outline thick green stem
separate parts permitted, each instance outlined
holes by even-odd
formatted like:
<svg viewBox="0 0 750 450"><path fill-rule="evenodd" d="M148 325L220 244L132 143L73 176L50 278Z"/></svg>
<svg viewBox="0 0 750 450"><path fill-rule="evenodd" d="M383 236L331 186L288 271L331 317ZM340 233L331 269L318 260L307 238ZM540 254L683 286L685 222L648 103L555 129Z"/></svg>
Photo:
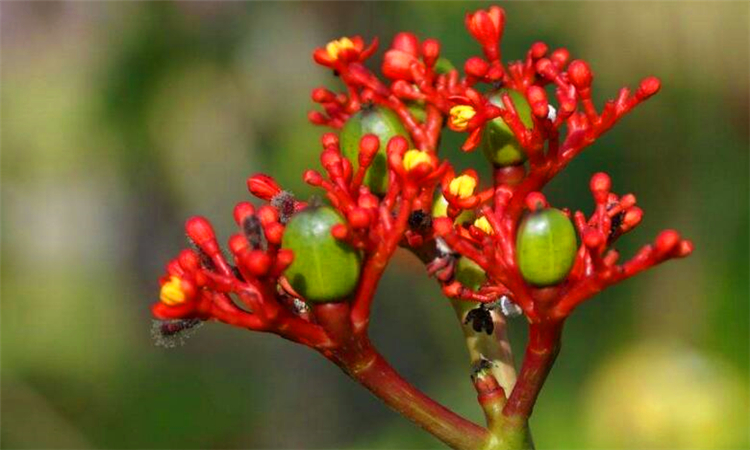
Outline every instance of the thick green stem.
<svg viewBox="0 0 750 450"><path fill-rule="evenodd" d="M476 367L483 359L489 361L492 365L490 371L503 389L505 393L511 393L516 381L516 371L512 354L512 350L507 333L507 324L503 315L493 311L491 312L494 324L494 331L492 335L474 331L471 325L464 323L468 312L477 307L476 303L469 302L453 299L451 303L462 327L472 367Z"/></svg>
<svg viewBox="0 0 750 450"><path fill-rule="evenodd" d="M491 436L485 445L484 450L507 450L534 449L527 419L517 417L511 418L503 415L503 409L507 401L506 397L514 388L517 377L512 354L512 350L507 333L507 325L504 316L494 311L491 313L495 327L492 335L474 331L470 324L464 324L466 315L471 309L476 308L476 304L455 300L450 301L462 326L472 366L476 368L483 359L492 364L487 371L489 377L480 375L476 377L474 383L478 393L478 400L483 410Z"/></svg>

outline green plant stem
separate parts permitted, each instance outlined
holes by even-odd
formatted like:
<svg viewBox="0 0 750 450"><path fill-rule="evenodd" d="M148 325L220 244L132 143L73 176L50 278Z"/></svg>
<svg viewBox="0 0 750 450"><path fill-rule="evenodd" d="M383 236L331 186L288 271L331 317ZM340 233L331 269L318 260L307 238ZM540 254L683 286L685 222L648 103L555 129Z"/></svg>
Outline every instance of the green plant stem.
<svg viewBox="0 0 750 450"><path fill-rule="evenodd" d="M515 385L517 375L513 359L512 350L507 333L507 324L503 315L493 311L491 312L494 324L494 331L492 335L474 331L471 325L464 323L468 312L478 306L474 303L451 299L451 304L461 325L464 334L472 368L476 366L483 358L493 364L490 370L506 394L510 393Z"/></svg>

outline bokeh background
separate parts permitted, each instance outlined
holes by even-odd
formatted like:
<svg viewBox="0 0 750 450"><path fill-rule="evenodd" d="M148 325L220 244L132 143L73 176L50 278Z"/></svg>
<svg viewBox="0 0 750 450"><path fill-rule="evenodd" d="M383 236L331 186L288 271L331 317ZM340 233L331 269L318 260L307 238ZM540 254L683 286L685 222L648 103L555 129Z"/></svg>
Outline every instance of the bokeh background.
<svg viewBox="0 0 750 450"><path fill-rule="evenodd" d="M185 245L181 223L192 214L210 216L225 240L232 229L231 207L247 197L245 177L260 171L269 172L302 197L311 192L300 180L303 169L317 166L319 130L306 122L310 90L318 85L337 86L337 80L310 61L312 49L342 35L380 36L385 45L402 28L442 40L445 56L457 62L480 52L463 28L463 13L487 4L447 2L389 3L133 2L1 2L2 35L2 447L19 448L436 448L441 444L385 408L316 354L271 335L254 334L218 325L205 325L185 346L170 350L153 345L148 306L155 300L163 264ZM647 216L638 230L622 239L621 250L629 255L663 228L674 227L695 241L696 253L613 288L581 307L566 326L563 351L541 396L531 425L540 448L746 448L748 444L749 321L748 292L749 3L743 2L544 2L504 3L509 16L503 53L517 59L537 39L591 61L598 104L625 85L632 86L651 73L662 78L663 90L577 159L546 191L557 205L591 211L588 180L595 171L611 172L617 192L635 192ZM461 413L480 421L468 375L464 345L452 311L414 258L400 254L393 262L378 293L373 322L374 341L408 379ZM462 167L483 163L480 154L460 155L460 136L447 134L442 151ZM522 354L525 326L518 318L510 325L517 355Z"/></svg>

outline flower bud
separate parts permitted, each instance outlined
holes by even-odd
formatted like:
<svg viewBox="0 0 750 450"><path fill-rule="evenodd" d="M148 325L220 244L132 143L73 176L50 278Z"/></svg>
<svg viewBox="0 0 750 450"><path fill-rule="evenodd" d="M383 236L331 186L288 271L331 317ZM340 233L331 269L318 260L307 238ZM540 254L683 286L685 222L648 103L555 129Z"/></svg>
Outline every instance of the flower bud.
<svg viewBox="0 0 750 450"><path fill-rule="evenodd" d="M321 112L312 110L314 111L309 111L307 116L309 121L313 124L318 125L325 125L329 122Z"/></svg>
<svg viewBox="0 0 750 450"><path fill-rule="evenodd" d="M543 42L535 42L531 47L530 52L533 59L540 59L545 55L548 50L548 46Z"/></svg>
<svg viewBox="0 0 750 450"><path fill-rule="evenodd" d="M533 212L538 211L544 208L549 207L545 196L540 192L530 192L526 197L524 201L526 208Z"/></svg>
<svg viewBox="0 0 750 450"><path fill-rule="evenodd" d="M422 49L423 59L426 65L430 67L434 66L439 56L440 52L440 44L437 40L433 39L426 39L422 45Z"/></svg>
<svg viewBox="0 0 750 450"><path fill-rule="evenodd" d="M374 134L365 134L360 141L359 148L358 162L360 166L370 166L378 151L380 146L380 142L378 136Z"/></svg>
<svg viewBox="0 0 750 450"><path fill-rule="evenodd" d="M596 202L599 203L604 203L611 189L611 178L606 173L600 172L593 175L591 179L590 188Z"/></svg>
<svg viewBox="0 0 750 450"><path fill-rule="evenodd" d="M590 87L593 78L592 73L587 63L581 60L573 60L568 67L567 72L571 82L577 89L582 90Z"/></svg>
<svg viewBox="0 0 750 450"><path fill-rule="evenodd" d="M419 52L419 42L417 37L413 33L405 32L401 32L395 35L392 43L391 48L397 50L407 53L413 56L418 56Z"/></svg>
<svg viewBox="0 0 750 450"><path fill-rule="evenodd" d="M235 207L233 211L233 215L235 222L238 226L242 226L242 225L247 217L254 214L255 210L254 206L248 202L239 202Z"/></svg>
<svg viewBox="0 0 750 450"><path fill-rule="evenodd" d="M680 237L678 233L674 230L669 229L661 232L657 237L655 245L657 252L664 254L669 252L673 250L680 242Z"/></svg>
<svg viewBox="0 0 750 450"><path fill-rule="evenodd" d="M491 66L485 60L479 57L472 57L465 61L464 67L464 71L469 75L473 76L477 78L484 78L488 71Z"/></svg>
<svg viewBox="0 0 750 450"><path fill-rule="evenodd" d="M330 132L324 133L321 137L321 141L323 148L336 147L339 143L339 138L335 133Z"/></svg>
<svg viewBox="0 0 750 450"><path fill-rule="evenodd" d="M564 48L559 48L561 49L557 49L551 54L550 59L555 66L560 70L566 64L568 60L570 55L568 50Z"/></svg>
<svg viewBox="0 0 750 450"><path fill-rule="evenodd" d="M271 259L269 255L260 250L252 250L252 251L245 253L242 258L243 265L248 271L248 272L257 277L263 276L267 274L271 265Z"/></svg>
<svg viewBox="0 0 750 450"><path fill-rule="evenodd" d="M264 174L257 174L248 178L247 183L248 190L256 197L263 200L269 201L282 190L273 178Z"/></svg>
<svg viewBox="0 0 750 450"><path fill-rule="evenodd" d="M336 95L328 89L320 87L313 89L311 96L313 101L317 103L327 103L335 101Z"/></svg>
<svg viewBox="0 0 750 450"><path fill-rule="evenodd" d="M198 246L208 253L212 253L212 250L218 250L218 246L213 228L208 220L200 216L189 218L185 226L188 237Z"/></svg>
<svg viewBox="0 0 750 450"><path fill-rule="evenodd" d="M655 77L648 77L641 82L639 87L636 93L636 97L641 100L643 100L655 94L659 91L660 87L660 80Z"/></svg>
<svg viewBox="0 0 750 450"><path fill-rule="evenodd" d="M528 102L534 115L540 119L547 118L549 113L549 106L546 93L542 87L536 86L530 86L526 93Z"/></svg>
<svg viewBox="0 0 750 450"><path fill-rule="evenodd" d="M381 70L387 78L395 80L402 80L413 81L412 64L419 63L418 59L412 54L399 50L390 50L385 53Z"/></svg>
<svg viewBox="0 0 750 450"><path fill-rule="evenodd" d="M315 186L320 186L323 180L322 176L316 170L309 169L304 172L303 176L303 180L308 184Z"/></svg>

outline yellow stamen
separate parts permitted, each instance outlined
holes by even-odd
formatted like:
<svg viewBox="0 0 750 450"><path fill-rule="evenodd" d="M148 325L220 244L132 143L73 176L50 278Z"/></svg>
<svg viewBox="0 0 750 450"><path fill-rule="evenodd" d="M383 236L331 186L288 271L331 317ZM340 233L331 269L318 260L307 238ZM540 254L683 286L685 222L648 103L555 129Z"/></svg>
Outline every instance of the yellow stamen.
<svg viewBox="0 0 750 450"><path fill-rule="evenodd" d="M477 184L476 179L468 175L462 175L455 178L450 182L448 190L452 195L457 197L460 199L465 199L473 195L475 188Z"/></svg>
<svg viewBox="0 0 750 450"><path fill-rule="evenodd" d="M349 49L353 49L355 47L353 41L347 37L343 37L339 39L329 42L326 46L326 50L329 56L333 59L337 59L340 53L345 50Z"/></svg>
<svg viewBox="0 0 750 450"><path fill-rule="evenodd" d="M453 128L458 131L462 131L466 129L470 120L476 115L476 110L472 106L466 105L458 105L451 108L449 112L450 116L450 122Z"/></svg>
<svg viewBox="0 0 750 450"><path fill-rule="evenodd" d="M403 166L408 172L420 164L425 163L431 164L432 162L428 153L414 149L413 149L406 152L403 158Z"/></svg>
<svg viewBox="0 0 750 450"><path fill-rule="evenodd" d="M184 302L186 298L185 294L182 289L181 284L182 282L180 278L176 276L171 276L169 281L161 287L160 296L160 301L169 306L179 304Z"/></svg>
<svg viewBox="0 0 750 450"><path fill-rule="evenodd" d="M494 231L491 225L485 216L483 216L474 221L474 226L480 229L486 233L487 234L494 234Z"/></svg>

